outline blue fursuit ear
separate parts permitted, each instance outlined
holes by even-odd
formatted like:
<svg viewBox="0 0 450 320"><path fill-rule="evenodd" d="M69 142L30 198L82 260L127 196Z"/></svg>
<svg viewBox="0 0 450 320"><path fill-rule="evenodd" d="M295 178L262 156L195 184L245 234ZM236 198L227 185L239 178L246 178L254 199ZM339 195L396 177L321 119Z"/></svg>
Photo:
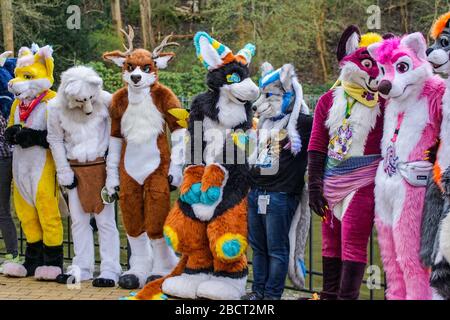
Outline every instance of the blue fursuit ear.
<svg viewBox="0 0 450 320"><path fill-rule="evenodd" d="M14 71L16 64L17 59L13 58L7 58L4 63L0 70L0 81L1 85L0 96L0 112L5 119L9 118L10 108L13 101L14 97L8 90L8 82L14 78Z"/></svg>

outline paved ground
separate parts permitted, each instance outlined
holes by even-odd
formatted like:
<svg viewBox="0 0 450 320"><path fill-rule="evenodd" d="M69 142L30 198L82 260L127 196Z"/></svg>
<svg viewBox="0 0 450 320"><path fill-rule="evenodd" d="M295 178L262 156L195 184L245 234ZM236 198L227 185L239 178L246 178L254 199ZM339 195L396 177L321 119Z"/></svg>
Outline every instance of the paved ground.
<svg viewBox="0 0 450 320"><path fill-rule="evenodd" d="M84 282L77 288L70 288L66 285L62 285L52 282L37 281L32 278L11 278L0 275L0 300L117 300L121 297L129 295L130 291L117 288L96 288L92 286L90 281ZM293 292L286 290L283 299L297 299L299 296L298 292Z"/></svg>
<svg viewBox="0 0 450 320"><path fill-rule="evenodd" d="M37 281L32 278L25 278L21 279L9 278L4 276L0 276L0 300L118 300L120 297L129 295L129 290L124 290L117 288L96 288L92 286L90 281L81 283L79 288L74 288L70 289L65 285L61 285L54 282L49 282Z"/></svg>

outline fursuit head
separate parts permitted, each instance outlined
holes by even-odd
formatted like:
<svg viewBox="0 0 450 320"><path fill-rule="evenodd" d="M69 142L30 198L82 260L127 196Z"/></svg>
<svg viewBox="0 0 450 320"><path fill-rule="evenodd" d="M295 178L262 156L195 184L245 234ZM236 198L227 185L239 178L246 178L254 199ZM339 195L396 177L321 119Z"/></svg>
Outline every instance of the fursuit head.
<svg viewBox="0 0 450 320"><path fill-rule="evenodd" d="M52 127L62 127L66 136L64 143L68 145L65 147L67 155L63 152L52 150L58 168L58 163L59 157L63 157L65 162L66 157L71 160L76 160L82 163L88 162L104 156L108 148L110 122L108 109L111 102L111 94L103 90L103 81L99 75L91 68L86 66L75 66L63 72L61 76L61 82L57 92L56 97L49 102L49 107L48 126L54 130L49 130L48 140L51 145L61 141L51 141L55 136L50 133L57 129ZM70 186L73 181L73 173L71 169L66 175L60 168L58 174L60 184L64 186ZM57 112L57 116L52 115ZM62 164L60 167L66 167Z"/></svg>
<svg viewBox="0 0 450 320"><path fill-rule="evenodd" d="M435 290L436 298L450 299L450 216L448 212L450 196L450 92L449 88L450 82L448 78L450 74L450 65L449 61L450 47L450 12L443 15L436 20L431 30L431 35L435 42L426 50L428 60L433 67L434 72L444 78L446 83L446 90L443 99L443 114L440 137L440 141L433 172L433 179L430 179L427 189L424 216L422 223L422 227L421 256L422 262L432 270L430 283Z"/></svg>
<svg viewBox="0 0 450 320"><path fill-rule="evenodd" d="M23 47L19 50L17 63L15 71L15 78L11 80L8 85L8 90L20 101L28 102L39 96L43 92L49 90L53 84L54 80L53 76L54 62L52 55L53 51L52 47L47 45L41 48L36 44L32 44L31 48Z"/></svg>
<svg viewBox="0 0 450 320"><path fill-rule="evenodd" d="M354 25L350 25L343 33L339 42L337 52L337 57L340 69L339 82L348 83L358 87L366 89L368 95L373 95L378 89L380 74L378 66L374 59L370 55L367 48L371 44L380 42L382 39L380 35L375 33L367 33L362 36L358 27Z"/></svg>
<svg viewBox="0 0 450 320"><path fill-rule="evenodd" d="M215 300L238 300L245 292L248 270L245 254L247 247L247 195L249 188L249 169L246 157L241 163L235 156L238 151L247 146L247 131L252 127L252 102L259 97L259 88L250 78L249 64L255 52L255 45L248 44L236 54L205 32L199 32L193 37L197 56L207 69L206 84L209 90L194 97L191 105L188 128L191 140L189 147L191 156L184 171L183 181L180 187L180 196L171 210L165 222L164 229L165 238L175 252L181 254L180 262L169 276L149 283L137 294L136 299L156 299L163 294L188 299L205 298Z"/></svg>
<svg viewBox="0 0 450 320"><path fill-rule="evenodd" d="M11 50L0 54L0 116L2 116L7 120L10 112L10 108L14 99L13 94L8 91L8 82L14 78L14 70L16 65L17 59L13 58L9 58L12 54Z"/></svg>
<svg viewBox="0 0 450 320"><path fill-rule="evenodd" d="M434 42L426 51L427 57L428 60L433 67L435 73L441 75L447 79L450 74L450 11L437 19L433 26L431 30L431 35Z"/></svg>
<svg viewBox="0 0 450 320"><path fill-rule="evenodd" d="M277 70L268 62L264 62L261 67L261 77L259 83L260 91L260 95L253 105L253 109L256 113L258 117L258 130L264 129L269 130L274 129L276 130L287 129L290 141L288 146L294 155L300 152L301 148L301 140L297 128L297 122L299 113L309 114L309 110L303 98L303 89L297 78L294 66L291 64L286 64Z"/></svg>
<svg viewBox="0 0 450 320"><path fill-rule="evenodd" d="M268 62L264 62L261 66L261 77L259 81L260 95L253 105L253 110L258 120L257 131L258 141L257 139L258 146L255 151L249 158L249 163L252 165L257 162L258 153L267 148L267 140L273 137L272 134L279 134L283 131L287 131L289 141L284 148L291 150L293 155L297 155L302 149L301 140L298 127L298 118L300 113L307 114L311 113L304 99L302 87L296 75L295 68L292 64L286 64L275 70L273 66ZM289 266L288 275L294 285L299 289L304 288L305 282L305 271L304 262L306 242L308 237L310 224L310 211L309 207L307 185L305 184L301 199L292 221L289 233L290 249Z"/></svg>
<svg viewBox="0 0 450 320"><path fill-rule="evenodd" d="M432 169L432 164L426 160L428 150L434 146L440 132L442 113L442 99L445 89L443 81L433 74L432 66L428 63L426 54L427 46L426 41L421 33L415 33L400 37L395 37L368 47L369 52L379 65L382 75L378 90L387 101L381 149L383 160L377 169L375 193L375 212L381 253L387 277L388 286L387 295L388 299L404 299L419 300L431 298L431 290L429 282L429 272L420 260L421 224L423 214L427 181Z"/></svg>

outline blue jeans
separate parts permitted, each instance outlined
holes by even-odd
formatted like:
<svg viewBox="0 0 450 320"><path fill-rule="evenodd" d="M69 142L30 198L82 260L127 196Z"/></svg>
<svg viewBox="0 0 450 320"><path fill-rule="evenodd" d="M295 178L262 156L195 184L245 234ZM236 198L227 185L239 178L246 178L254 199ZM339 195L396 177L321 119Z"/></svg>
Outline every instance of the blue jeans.
<svg viewBox="0 0 450 320"><path fill-rule="evenodd" d="M253 251L253 275L254 279L252 290L262 296L274 299L280 299L284 290L285 282L288 270L289 260L289 232L292 220L299 202L295 195L285 193L273 192L267 192L256 189L252 189L249 194L248 199L249 210L248 215L249 241ZM270 200L266 214L258 214L258 199L259 195L270 195Z"/></svg>

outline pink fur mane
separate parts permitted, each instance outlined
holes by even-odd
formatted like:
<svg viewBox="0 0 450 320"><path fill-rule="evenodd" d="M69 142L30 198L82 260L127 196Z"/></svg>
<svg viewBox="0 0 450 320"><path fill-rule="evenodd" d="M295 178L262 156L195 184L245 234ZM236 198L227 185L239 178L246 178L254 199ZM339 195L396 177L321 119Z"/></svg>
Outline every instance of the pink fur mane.
<svg viewBox="0 0 450 320"><path fill-rule="evenodd" d="M390 61L393 52L400 47L401 38L396 37L395 38L384 40L376 51L376 60L382 64L388 64Z"/></svg>
<svg viewBox="0 0 450 320"><path fill-rule="evenodd" d="M420 98L425 97L427 100L430 107L430 113L434 115L439 115L440 117L441 112L443 95L444 95L446 88L444 81L438 76L434 76L430 78L425 82Z"/></svg>

